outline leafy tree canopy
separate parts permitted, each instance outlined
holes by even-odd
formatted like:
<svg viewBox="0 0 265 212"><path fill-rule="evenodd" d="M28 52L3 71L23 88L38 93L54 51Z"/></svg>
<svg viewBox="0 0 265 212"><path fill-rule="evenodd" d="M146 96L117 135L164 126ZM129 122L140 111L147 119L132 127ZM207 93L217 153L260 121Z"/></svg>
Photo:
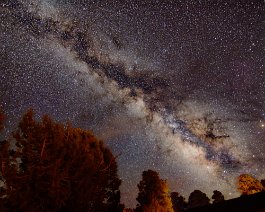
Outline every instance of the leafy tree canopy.
<svg viewBox="0 0 265 212"><path fill-rule="evenodd" d="M168 193L169 189L167 184L165 180L160 179L158 173L154 171L150 170L146 171L144 171L142 175L142 179L138 185L139 193L137 199L139 203L137 206L136 211L142 211L146 212L153 211L155 212L158 211L173 212L172 204L171 199Z"/></svg>
<svg viewBox="0 0 265 212"><path fill-rule="evenodd" d="M210 200L205 193L204 193L199 190L195 190L190 194L188 202L188 208L192 208L206 205L210 203Z"/></svg>
<svg viewBox="0 0 265 212"><path fill-rule="evenodd" d="M17 129L13 134L13 138L8 142L3 142L0 149L0 159L2 180L5 186L1 191L2 198L0 200L1 211L63 211L66 209L70 211L119 211L120 207L119 203L120 199L119 187L121 182L117 175L117 165L114 157L109 149L104 146L102 142L96 139L91 132L58 123L54 122L50 117L44 116L40 122L34 120L33 110L29 110L24 116Z"/></svg>
<svg viewBox="0 0 265 212"><path fill-rule="evenodd" d="M252 176L248 174L243 174L238 177L238 189L242 194L243 195L248 195L260 192L263 190L263 185L256 179Z"/></svg>

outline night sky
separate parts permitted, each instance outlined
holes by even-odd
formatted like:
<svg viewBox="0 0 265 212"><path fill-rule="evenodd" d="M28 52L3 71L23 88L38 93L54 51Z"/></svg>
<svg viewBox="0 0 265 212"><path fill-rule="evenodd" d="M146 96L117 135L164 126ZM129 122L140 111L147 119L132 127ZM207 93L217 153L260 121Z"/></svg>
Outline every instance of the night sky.
<svg viewBox="0 0 265 212"><path fill-rule="evenodd" d="M176 191L187 197L194 189L199 189L211 196L213 190L217 189L223 193L227 199L239 196L235 183L236 177L243 173L249 173L260 179L265 178L265 5L263 0L250 1L222 0L152 1L113 0L109 1L77 0L0 0L0 103L8 119L6 131L11 131L22 114L30 107L34 109L38 118L44 114L49 114L57 121L70 121L77 127L91 130L110 147L114 154L118 156L119 175L123 182L121 188L122 200L128 208L136 205L137 185L141 178L142 171L152 169L160 173L161 177L167 180L172 191Z"/></svg>

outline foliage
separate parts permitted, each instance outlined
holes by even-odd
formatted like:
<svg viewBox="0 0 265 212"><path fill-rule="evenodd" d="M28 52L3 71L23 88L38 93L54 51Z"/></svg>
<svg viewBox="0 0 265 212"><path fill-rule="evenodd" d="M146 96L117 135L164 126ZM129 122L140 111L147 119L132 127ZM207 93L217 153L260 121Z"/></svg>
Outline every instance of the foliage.
<svg viewBox="0 0 265 212"><path fill-rule="evenodd" d="M260 181L263 186L263 192L265 189L265 179L263 179Z"/></svg>
<svg viewBox="0 0 265 212"><path fill-rule="evenodd" d="M183 211L187 206L187 202L186 202L184 197L179 195L179 193L177 192L172 192L171 195L171 199L173 206L173 208L174 212Z"/></svg>
<svg viewBox="0 0 265 212"><path fill-rule="evenodd" d="M214 190L213 193L212 197L213 201L213 203L218 203L224 201L224 197L222 193L219 191L218 190Z"/></svg>
<svg viewBox="0 0 265 212"><path fill-rule="evenodd" d="M238 189L242 194L243 195L248 195L260 192L263 190L263 185L256 179L252 176L247 174L243 174L238 177Z"/></svg>
<svg viewBox="0 0 265 212"><path fill-rule="evenodd" d="M173 212L172 204L170 196L168 195L169 189L167 184L165 180L160 179L158 173L154 171L150 170L142 172L142 179L138 185L139 192L138 195L137 200L139 203L137 206L136 211L142 211L146 212L153 211L155 212L158 211Z"/></svg>
<svg viewBox="0 0 265 212"><path fill-rule="evenodd" d="M6 188L1 190L1 196L6 198L0 198L1 211L62 211L66 210L73 211L116 211L120 210L120 196L119 187L121 182L117 175L117 166L114 157L109 149L104 146L102 142L98 140L88 131L83 130L66 125L56 123L47 116L43 117L41 122L34 121L33 111L29 110L24 116L17 129L13 134L14 139L1 145L0 156L1 171ZM15 143L15 148L12 148L12 142Z"/></svg>
<svg viewBox="0 0 265 212"><path fill-rule="evenodd" d="M188 208L192 208L206 205L210 203L210 200L205 193L204 193L199 190L195 190L190 194L188 202Z"/></svg>

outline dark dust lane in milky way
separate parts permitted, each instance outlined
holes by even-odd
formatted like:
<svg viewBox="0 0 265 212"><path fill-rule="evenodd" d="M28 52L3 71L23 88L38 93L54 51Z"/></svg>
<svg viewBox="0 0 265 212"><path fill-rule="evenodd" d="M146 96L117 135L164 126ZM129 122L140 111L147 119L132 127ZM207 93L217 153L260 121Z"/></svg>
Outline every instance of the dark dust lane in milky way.
<svg viewBox="0 0 265 212"><path fill-rule="evenodd" d="M162 3L155 1L149 3L108 1L97 2L91 1L54 1L50 0L26 1L13 0L0 3L1 17L0 43L1 57L0 96L4 109L9 117L17 117L29 107L33 107L39 115L49 113L58 120L70 120L77 126L91 129L111 147L115 154L121 154L118 158L119 174L123 181L122 188L122 201L129 206L134 206L139 179L142 171L150 168L156 170L169 182L171 189L187 195L194 189L200 189L210 194L214 188L222 191L228 198L237 196L234 180L241 173L250 173L260 178L264 177L264 147L263 140L265 132L263 125L265 116L264 41L264 2L235 3L223 2L217 3L194 1ZM13 123L9 122L9 130Z"/></svg>

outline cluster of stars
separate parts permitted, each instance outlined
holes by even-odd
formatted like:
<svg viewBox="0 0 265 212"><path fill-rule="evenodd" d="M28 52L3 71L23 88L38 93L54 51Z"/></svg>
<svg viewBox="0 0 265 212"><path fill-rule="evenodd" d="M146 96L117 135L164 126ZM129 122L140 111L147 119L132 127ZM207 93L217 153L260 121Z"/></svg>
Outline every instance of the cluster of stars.
<svg viewBox="0 0 265 212"><path fill-rule="evenodd" d="M27 108L33 107L39 116L47 112L57 120L73 122L75 126L91 129L110 146L114 153L118 155L119 173L123 181L122 188L122 200L130 207L134 207L138 184L142 170L153 169L159 172L163 178L167 179L172 189L187 195L194 189L200 189L208 193L217 188L230 197L237 196L232 180L241 172L249 172L261 178L264 164L265 106L264 16L265 10L264 2L250 1L246 3L239 1L175 1L133 2L128 0L122 1L51 1L46 0L34 1L13 0L8 3L0 3L0 102L10 119L18 118ZM14 123L8 122L8 131L14 127ZM73 31L66 31L68 24Z"/></svg>

